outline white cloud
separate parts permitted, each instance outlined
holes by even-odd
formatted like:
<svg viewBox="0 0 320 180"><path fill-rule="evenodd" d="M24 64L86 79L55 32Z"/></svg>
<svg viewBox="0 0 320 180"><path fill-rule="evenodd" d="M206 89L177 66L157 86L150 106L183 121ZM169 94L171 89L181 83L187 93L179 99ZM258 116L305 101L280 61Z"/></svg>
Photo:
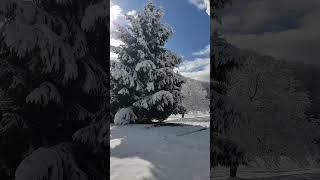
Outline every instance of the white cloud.
<svg viewBox="0 0 320 180"><path fill-rule="evenodd" d="M136 16L137 15L137 11L136 10L132 10L126 13L127 15Z"/></svg>
<svg viewBox="0 0 320 180"><path fill-rule="evenodd" d="M124 26L129 24L125 16L128 15L136 16L137 12L136 10L131 10L127 12L124 12L122 8L118 5L111 2L110 10L110 30L112 31L116 31L116 25Z"/></svg>
<svg viewBox="0 0 320 180"><path fill-rule="evenodd" d="M191 61L185 61L179 66L178 71L184 76L194 79L204 81L210 81L210 58L208 57L204 58L197 58Z"/></svg>
<svg viewBox="0 0 320 180"><path fill-rule="evenodd" d="M189 0L190 4L191 3L201 10L205 10L208 15L210 16L210 0Z"/></svg>
<svg viewBox="0 0 320 180"><path fill-rule="evenodd" d="M184 76L194 79L204 81L210 81L210 45L207 45L206 47L196 52L192 53L193 56L197 56L194 59L190 60L186 60L182 62L178 68L178 71Z"/></svg>
<svg viewBox="0 0 320 180"><path fill-rule="evenodd" d="M204 0L204 2L206 5L206 12L210 17L210 0Z"/></svg>
<svg viewBox="0 0 320 180"><path fill-rule="evenodd" d="M209 56L210 52L210 45L207 45L207 46L199 51L192 53L192 55L197 56Z"/></svg>
<svg viewBox="0 0 320 180"><path fill-rule="evenodd" d="M112 3L111 1L110 3L110 28L112 31L115 27L114 24L119 21L119 19L123 18L124 16L122 12L122 10L120 6Z"/></svg>
<svg viewBox="0 0 320 180"><path fill-rule="evenodd" d="M210 81L210 56L209 58L210 52L210 45L207 45L206 47L196 52L192 53L193 56L201 56L189 61L185 61L180 65L178 69L180 73L184 76L194 79L204 81ZM210 16L210 0L189 0L190 3L194 5L199 9L201 10L205 10L208 15Z"/></svg>
<svg viewBox="0 0 320 180"><path fill-rule="evenodd" d="M126 25L127 23L126 19L124 14L133 15L137 14L135 10L128 11L130 12L125 13L120 6L110 2L110 41L110 45L113 46L119 46L125 43L118 39L114 35L117 30L116 29L116 25ZM118 56L116 53L112 52L110 52L110 60L114 61L118 61Z"/></svg>
<svg viewBox="0 0 320 180"><path fill-rule="evenodd" d="M209 58L197 58L191 61L185 61L179 66L179 70L182 71L194 71L210 63L208 59Z"/></svg>
<svg viewBox="0 0 320 180"><path fill-rule="evenodd" d="M120 6L115 4L111 2L110 3L110 28L111 32L110 39L110 45L114 46L118 46L122 44L122 42L114 37L112 32L115 32L116 30L115 25L119 22L121 22L124 17L123 12L123 11ZM110 53L110 57L111 59L111 55Z"/></svg>

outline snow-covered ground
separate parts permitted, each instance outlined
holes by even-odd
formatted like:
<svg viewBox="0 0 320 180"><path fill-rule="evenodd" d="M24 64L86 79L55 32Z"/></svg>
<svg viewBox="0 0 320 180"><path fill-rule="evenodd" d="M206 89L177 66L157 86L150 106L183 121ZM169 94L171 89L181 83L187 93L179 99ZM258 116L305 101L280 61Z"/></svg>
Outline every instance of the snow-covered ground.
<svg viewBox="0 0 320 180"><path fill-rule="evenodd" d="M252 167L244 166L240 166L239 170L238 171L238 177L237 179L245 179L270 180L303 180L320 179L320 169L318 168L308 168L302 169L298 167L295 163L291 161L286 158L282 158L280 162L280 166L276 168L272 169L267 169L260 166L250 166ZM210 172L212 173L211 178L211 180L229 180L229 169L224 167L216 167Z"/></svg>
<svg viewBox="0 0 320 180"><path fill-rule="evenodd" d="M187 114L185 114L184 118L181 118L181 115L171 115L166 121L166 122L173 123L179 123L191 125L198 126L206 127L209 128L210 124L210 116L209 112L205 112L205 113L197 111L196 112L192 112Z"/></svg>
<svg viewBox="0 0 320 180"><path fill-rule="evenodd" d="M238 178L229 178L229 175L227 170L225 170L224 175L217 176L213 178L210 179L213 180L319 180L320 178L320 169L305 169L303 170L282 171L266 171L268 170L260 171L247 171L245 170L239 171ZM216 173L220 173L222 172L218 172Z"/></svg>
<svg viewBox="0 0 320 180"><path fill-rule="evenodd" d="M209 129L209 114L187 114L184 119L179 116L171 116L166 122L169 124L165 126L158 126L150 124L146 125L137 125L117 126L111 125L110 130L110 143L111 147L110 160L110 174L111 180L199 180L205 180L209 179L209 150L210 146L209 141L210 134Z"/></svg>

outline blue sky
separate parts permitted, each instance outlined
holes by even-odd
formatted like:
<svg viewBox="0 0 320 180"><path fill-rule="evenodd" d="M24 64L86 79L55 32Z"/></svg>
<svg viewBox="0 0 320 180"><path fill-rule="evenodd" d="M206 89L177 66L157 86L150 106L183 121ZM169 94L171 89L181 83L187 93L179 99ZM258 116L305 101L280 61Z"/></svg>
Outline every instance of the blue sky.
<svg viewBox="0 0 320 180"><path fill-rule="evenodd" d="M207 81L209 80L209 56L210 32L210 17L206 11L209 6L206 5L207 0L154 0L155 4L164 8L165 14L162 20L174 29L175 33L168 42L166 46L182 56L184 61L181 65L179 69L183 75L196 79ZM111 19L117 19L121 22L121 15L131 12L142 10L147 0L111 0ZM116 18L112 17L113 15L120 13Z"/></svg>

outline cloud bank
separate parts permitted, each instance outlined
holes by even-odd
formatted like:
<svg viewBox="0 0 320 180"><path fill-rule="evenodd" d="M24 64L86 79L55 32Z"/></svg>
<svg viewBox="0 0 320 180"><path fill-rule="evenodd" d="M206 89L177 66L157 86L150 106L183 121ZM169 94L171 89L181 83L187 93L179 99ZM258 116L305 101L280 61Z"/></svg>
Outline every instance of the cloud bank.
<svg viewBox="0 0 320 180"><path fill-rule="evenodd" d="M204 81L210 81L210 45L207 45L206 47L196 52L192 53L194 57L190 60L186 60L180 65L178 69L180 73L184 76L194 79Z"/></svg>
<svg viewBox="0 0 320 180"><path fill-rule="evenodd" d="M242 49L252 49L260 53L267 54L280 59L284 59L288 61L296 61L311 64L320 64L320 61L318 57L318 51L320 44L320 23L317 22L320 17L320 0L314 0L303 1L297 0L244 0L240 2L236 1L234 2L231 8L222 13L223 17L223 24L222 28L228 41Z"/></svg>
<svg viewBox="0 0 320 180"><path fill-rule="evenodd" d="M118 39L114 36L114 32L116 32L116 25L126 23L125 16L122 9L119 5L117 5L112 2L110 2L110 45L113 46L119 46L124 43ZM117 61L118 59L117 54L112 52L110 52L110 60L113 61ZM130 11L130 13L134 13L136 11Z"/></svg>
<svg viewBox="0 0 320 180"><path fill-rule="evenodd" d="M197 7L197 8L201 10L205 10L208 15L210 16L210 3L209 5L210 0L190 0L188 1Z"/></svg>
<svg viewBox="0 0 320 180"><path fill-rule="evenodd" d="M209 56L210 52L210 45L207 45L206 47L196 52L192 53L192 55L197 56Z"/></svg>

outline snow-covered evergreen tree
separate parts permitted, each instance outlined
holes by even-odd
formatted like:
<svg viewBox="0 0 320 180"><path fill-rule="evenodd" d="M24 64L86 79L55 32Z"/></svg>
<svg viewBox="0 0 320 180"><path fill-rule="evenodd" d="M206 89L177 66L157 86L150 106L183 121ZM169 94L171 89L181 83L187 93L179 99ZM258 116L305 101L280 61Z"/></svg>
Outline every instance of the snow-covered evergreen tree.
<svg viewBox="0 0 320 180"><path fill-rule="evenodd" d="M232 131L234 137L246 144L247 150L254 156L258 156L265 161L266 165L270 167L278 164L281 156L286 156L294 160L301 165L306 165L308 152L306 148L311 145L312 137L312 124L307 121L306 109L310 107L311 102L308 95L304 90L301 83L294 76L287 63L283 61L277 60L269 56L260 55L254 52L248 51L246 56L247 58L241 67L232 72L231 80L228 95L233 101L241 112L242 116L245 116L246 122L240 121L236 123Z"/></svg>
<svg viewBox="0 0 320 180"><path fill-rule="evenodd" d="M306 109L310 106L310 101L306 92L302 91L301 83L297 81L285 62L276 60L272 57L260 55L254 52L241 50L229 47L231 48L223 48L220 53L214 54L227 61L225 63L221 62L220 68L213 69L214 77L221 80L213 82L213 91L211 95L212 101L211 108L211 116L212 134L216 134L211 138L212 152L212 166L222 165L237 169L229 162L246 163L243 159L248 160L255 160L257 157L264 160L266 167L277 166L280 160L281 156L287 156L301 165L306 165L308 152L306 148L310 145L313 138L314 129L311 124L307 122ZM236 146L243 147L239 157L239 153L227 153L225 147L231 147L238 151ZM237 158L240 161L230 161ZM227 159L221 159L222 156ZM219 52L218 48L215 52Z"/></svg>
<svg viewBox="0 0 320 180"><path fill-rule="evenodd" d="M108 30L107 15L109 0L84 0L80 1L72 0L0 0L0 89L1 93L0 98L0 145L1 179L33 180L38 179L106 179L109 165L108 160L108 123L107 118L102 112L106 111L109 93L108 89L109 79L106 73L109 68L107 47L109 37L107 37Z"/></svg>
<svg viewBox="0 0 320 180"><path fill-rule="evenodd" d="M241 144L235 143L233 139L229 136L229 132L234 122L241 117L239 112L233 105L232 101L230 101L227 95L227 89L230 78L230 73L235 67L239 66L239 62L241 62L241 58L239 49L234 47L225 40L218 31L218 23L221 23L221 18L217 12L222 9L232 1L230 0L214 0L210 2L211 12L211 42L210 51L211 58L210 71L211 69L210 78L210 132L210 158L211 176L214 172L214 167L218 165L227 166L230 168L230 176L236 176L238 165L246 163L245 158L245 150L240 148ZM241 151L237 150L241 149Z"/></svg>
<svg viewBox="0 0 320 180"><path fill-rule="evenodd" d="M210 154L211 158L211 168L212 168L218 165L230 167L230 176L236 176L238 166L246 163L246 152L245 148L241 148L241 143L236 143L232 136L230 136L230 131L235 122L241 118L241 112L234 106L234 102L228 96L228 86L230 82L230 75L233 69L239 66L242 60L241 51L227 42L217 31L214 31L212 37L213 38L211 48L211 58L213 61L211 64L211 85L210 108L210 112L211 124L210 128L211 136L210 134L211 152ZM212 173L215 170L211 169Z"/></svg>
<svg viewBox="0 0 320 180"><path fill-rule="evenodd" d="M112 47L113 51L118 54L118 61L111 61L111 99L112 115L118 117L128 117L127 120L132 122L130 117L136 116L135 123L144 122L149 122L153 119L164 120L173 113L178 113L183 109L181 105L181 86L183 82L182 77L173 70L181 61L181 57L163 46L174 32L168 25L163 23L161 19L164 13L162 9L157 7L149 0L143 10L134 15L126 15L130 25L118 27L117 36L124 44L117 47ZM118 116L116 113L122 113Z"/></svg>
<svg viewBox="0 0 320 180"><path fill-rule="evenodd" d="M217 147L213 148L212 157L214 160L211 165L212 166L219 166L217 165L228 167L230 168L230 177L235 177L237 173L238 168L240 164L245 165L249 164L248 163L248 159L246 153L245 147L240 143L231 139L232 138L216 133L212 135L216 137L214 138L215 142L214 145Z"/></svg>

